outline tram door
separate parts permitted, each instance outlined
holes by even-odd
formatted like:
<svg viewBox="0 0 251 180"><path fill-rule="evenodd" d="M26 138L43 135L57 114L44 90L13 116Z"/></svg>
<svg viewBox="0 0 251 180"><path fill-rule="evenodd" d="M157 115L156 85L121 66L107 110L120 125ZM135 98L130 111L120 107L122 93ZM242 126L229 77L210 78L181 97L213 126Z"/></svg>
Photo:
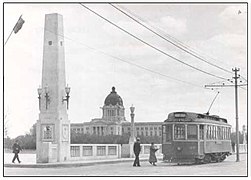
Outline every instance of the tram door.
<svg viewBox="0 0 251 180"><path fill-rule="evenodd" d="M163 125L162 126L162 152L165 156L165 154L170 154L168 153L172 152L172 137L173 139L172 134L173 134L172 129L173 129L172 126L174 125L170 124L165 124Z"/></svg>

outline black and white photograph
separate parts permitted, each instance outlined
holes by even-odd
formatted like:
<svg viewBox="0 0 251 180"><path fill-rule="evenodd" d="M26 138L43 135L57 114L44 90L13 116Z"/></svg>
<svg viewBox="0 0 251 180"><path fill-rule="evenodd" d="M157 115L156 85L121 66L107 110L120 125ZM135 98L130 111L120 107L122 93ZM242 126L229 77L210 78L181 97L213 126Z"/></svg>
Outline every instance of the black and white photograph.
<svg viewBox="0 0 251 180"><path fill-rule="evenodd" d="M248 57L248 2L68 2L2 2L3 58L1 71L2 77L2 110L3 124L2 139L3 177L131 177L248 177L249 172L248 135L249 126L248 117L249 64Z"/></svg>

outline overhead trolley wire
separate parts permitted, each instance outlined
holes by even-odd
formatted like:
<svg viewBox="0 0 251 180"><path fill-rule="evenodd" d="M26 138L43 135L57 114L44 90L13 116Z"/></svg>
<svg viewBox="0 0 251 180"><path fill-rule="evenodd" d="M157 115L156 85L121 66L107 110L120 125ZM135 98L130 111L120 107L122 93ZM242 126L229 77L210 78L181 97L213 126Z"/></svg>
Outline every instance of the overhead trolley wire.
<svg viewBox="0 0 251 180"><path fill-rule="evenodd" d="M109 3L110 5L136 22L150 31L161 38L165 40L176 47L182 50L200 60L210 65L222 70L231 74L233 74L233 72L228 70L227 69L215 64L205 60L205 57L204 57L190 47L186 45L182 42L168 34L162 30L161 31L170 39L168 39L162 35L150 28L145 25L146 24L151 27L156 28L146 23L146 21L134 13L123 7L119 6L119 8L113 4L111 3ZM247 81L243 76L239 76L244 80ZM145 24L144 24L141 22L139 21L143 21ZM214 59L210 57L208 57L211 59ZM134 18L135 16L137 18ZM133 15L134 17L132 17Z"/></svg>
<svg viewBox="0 0 251 180"><path fill-rule="evenodd" d="M124 32L141 42L148 46L165 55L187 66L189 66L189 67L206 74L217 78L226 80L228 79L220 76L218 76L213 74L200 69L189 64L184 62L177 58L165 52L150 44L129 32L112 22L99 14L93 10L89 8L81 3L80 4L80 5L88 10L101 18L111 24L119 29Z"/></svg>
<svg viewBox="0 0 251 180"><path fill-rule="evenodd" d="M184 48L198 55L199 56L203 57L203 56L203 55L198 54L200 53L198 52L188 45L184 43L176 38L172 36L162 29L159 28L146 21L146 20L132 12L126 8L118 5L116 5L131 15L135 17L149 26L156 29L162 33L162 35L166 36L173 41L173 42L178 44ZM217 60L207 55L204 55L204 56L208 56L211 59L216 61L220 61L218 60ZM226 69L225 69L227 72L232 73L233 73L233 72ZM221 62L223 63L222 60Z"/></svg>
<svg viewBox="0 0 251 180"><path fill-rule="evenodd" d="M176 47L182 50L198 59L206 63L215 67L224 71L232 74L234 72L232 72L221 67L210 62L208 62L208 61L193 53L187 50L182 47L181 46L183 45L178 45L170 40L164 37L155 31L145 25L139 21L122 10L116 6L111 3L109 3L110 5L133 20L139 24L153 33L166 41L170 43Z"/></svg>

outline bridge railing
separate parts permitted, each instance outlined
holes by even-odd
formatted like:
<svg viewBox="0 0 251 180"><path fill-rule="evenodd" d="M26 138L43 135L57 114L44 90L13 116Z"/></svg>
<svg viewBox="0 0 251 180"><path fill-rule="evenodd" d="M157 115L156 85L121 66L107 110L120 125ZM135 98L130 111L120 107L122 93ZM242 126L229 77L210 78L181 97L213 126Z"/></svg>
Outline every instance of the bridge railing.
<svg viewBox="0 0 251 180"><path fill-rule="evenodd" d="M70 147L70 159L73 160L93 159L98 159L117 158L121 158L121 145L115 144L71 144Z"/></svg>

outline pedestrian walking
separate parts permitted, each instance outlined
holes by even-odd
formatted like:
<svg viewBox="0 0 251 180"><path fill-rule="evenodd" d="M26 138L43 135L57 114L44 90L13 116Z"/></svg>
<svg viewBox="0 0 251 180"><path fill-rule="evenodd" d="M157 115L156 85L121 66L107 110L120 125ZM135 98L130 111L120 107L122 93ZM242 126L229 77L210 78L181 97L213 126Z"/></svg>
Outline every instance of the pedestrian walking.
<svg viewBox="0 0 251 180"><path fill-rule="evenodd" d="M232 152L235 152L235 142L233 140L231 143L232 148Z"/></svg>
<svg viewBox="0 0 251 180"><path fill-rule="evenodd" d="M135 159L133 165L134 166L140 166L139 157L139 155L141 150L140 143L140 138L137 138L135 144L134 142L133 150L135 155Z"/></svg>
<svg viewBox="0 0 251 180"><path fill-rule="evenodd" d="M16 140L12 147L12 148L14 155L12 162L13 163L15 163L16 158L20 164L21 162L18 155L21 150L22 150L17 140Z"/></svg>
<svg viewBox="0 0 251 180"><path fill-rule="evenodd" d="M157 166L156 165L155 163L157 162L157 159L155 153L155 152L159 149L155 147L153 142L152 141L150 148L150 150L149 163L153 165L153 166Z"/></svg>

